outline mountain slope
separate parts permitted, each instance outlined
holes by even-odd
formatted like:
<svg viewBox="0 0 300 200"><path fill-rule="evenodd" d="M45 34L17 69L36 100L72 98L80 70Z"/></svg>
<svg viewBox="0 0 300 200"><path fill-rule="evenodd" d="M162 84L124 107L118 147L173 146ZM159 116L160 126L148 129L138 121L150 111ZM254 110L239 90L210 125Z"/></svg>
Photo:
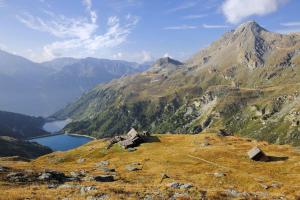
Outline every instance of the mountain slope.
<svg viewBox="0 0 300 200"><path fill-rule="evenodd" d="M295 145L300 145L300 136L298 129L300 122L300 106L298 102L300 78L300 36L296 34L284 35L270 32L261 27L257 23L250 21L239 26L236 30L226 33L222 37L207 48L196 54L185 63L166 58L158 60L150 69L145 72L118 79L106 84L100 85L84 95L78 100L53 116L59 118L71 117L75 120L64 129L68 131L89 134L102 137L123 133L131 127L162 133L167 132L180 133L198 133L206 129L216 132L220 129L239 134L278 143L291 143Z"/></svg>
<svg viewBox="0 0 300 200"><path fill-rule="evenodd" d="M52 150L39 144L17 139L5 136L0 136L0 157L18 156L21 157L31 159L36 158L43 155L48 154L52 152Z"/></svg>
<svg viewBox="0 0 300 200"><path fill-rule="evenodd" d="M42 118L33 117L9 112L0 111L0 136L6 136L24 139L32 137L37 136L48 134L47 132L42 129L43 126L45 122L46 121Z"/></svg>
<svg viewBox="0 0 300 200"><path fill-rule="evenodd" d="M30 162L0 162L0 165L10 168L5 172L0 174L0 191L2 199L18 199L31 198L48 200L65 198L82 200L91 199L153 199L218 199L226 200L237 199L299 199L300 195L299 184L299 178L300 170L299 166L300 154L299 150L288 145L274 145L238 137L222 137L210 133L195 135L152 135L157 139L149 143L144 143L133 152L129 152L116 145L109 149L106 148L107 140L95 140L76 149L64 152L55 152L49 155L45 155ZM45 169L58 171L76 178L66 183L55 182L54 186L47 181L32 181L32 174L43 172ZM248 158L247 151L257 145L270 157L270 162L256 162ZM23 172L25 176L22 183L9 182L6 175L14 171ZM99 182L99 175L114 176L114 181L108 182ZM130 170L129 166L135 166L136 170ZM180 187L180 184L188 184L184 187ZM98 177L98 181L94 180L93 177ZM82 181L76 181L78 177ZM27 169L31 169L30 174Z"/></svg>

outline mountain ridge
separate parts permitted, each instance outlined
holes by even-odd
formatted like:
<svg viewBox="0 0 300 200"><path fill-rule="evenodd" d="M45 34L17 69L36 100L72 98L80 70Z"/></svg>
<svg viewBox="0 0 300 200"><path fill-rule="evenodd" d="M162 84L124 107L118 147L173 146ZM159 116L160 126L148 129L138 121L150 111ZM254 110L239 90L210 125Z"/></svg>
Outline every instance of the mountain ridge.
<svg viewBox="0 0 300 200"><path fill-rule="evenodd" d="M299 92L297 88L300 83L299 73L300 55L300 37L269 32L254 22L244 23L234 31L226 33L218 40L214 42L207 48L197 53L190 59L178 67L168 64L162 68L164 62L159 65L155 64L147 71L112 81L106 84L99 85L65 108L56 113L53 117L62 118L71 117L74 121L65 127L65 131L73 132L101 137L107 137L124 133L131 127L157 133L171 132L176 133L198 133L208 129L214 132L223 129L229 132L275 143L290 143L296 145L300 144L300 139L297 127L298 115L290 114L298 111L299 107L288 108L290 103L296 104Z"/></svg>

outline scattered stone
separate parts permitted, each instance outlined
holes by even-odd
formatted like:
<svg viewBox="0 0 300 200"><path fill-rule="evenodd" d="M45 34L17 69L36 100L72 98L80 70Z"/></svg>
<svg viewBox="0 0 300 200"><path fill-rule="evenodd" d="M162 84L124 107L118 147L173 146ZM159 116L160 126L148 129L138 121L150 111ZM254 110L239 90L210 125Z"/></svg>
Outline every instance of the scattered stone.
<svg viewBox="0 0 300 200"><path fill-rule="evenodd" d="M102 175L94 177L94 180L98 182L111 182L115 181L114 176L110 175Z"/></svg>
<svg viewBox="0 0 300 200"><path fill-rule="evenodd" d="M129 152L133 152L137 150L136 148L128 148L127 151Z"/></svg>
<svg viewBox="0 0 300 200"><path fill-rule="evenodd" d="M80 180L87 181L94 181L95 180L94 177L90 176L86 176Z"/></svg>
<svg viewBox="0 0 300 200"><path fill-rule="evenodd" d="M154 198L152 195L148 194L144 197L144 199L142 200L153 200Z"/></svg>
<svg viewBox="0 0 300 200"><path fill-rule="evenodd" d="M163 173L161 175L161 182L160 180L161 184L163 180L166 179L170 178L167 174Z"/></svg>
<svg viewBox="0 0 300 200"><path fill-rule="evenodd" d="M233 134L224 129L220 129L218 133L218 136L224 137L228 136L232 136Z"/></svg>
<svg viewBox="0 0 300 200"><path fill-rule="evenodd" d="M188 189L193 187L193 185L189 183L184 183L186 184L181 184L180 189Z"/></svg>
<svg viewBox="0 0 300 200"><path fill-rule="evenodd" d="M78 185L68 184L64 184L62 185L61 185L57 188L62 189L69 189L80 188L80 186Z"/></svg>
<svg viewBox="0 0 300 200"><path fill-rule="evenodd" d="M77 160L77 163L80 164L84 163L86 160L87 159L81 158Z"/></svg>
<svg viewBox="0 0 300 200"><path fill-rule="evenodd" d="M73 178L76 178L81 179L79 178L85 177L86 173L84 170L80 170L79 172L70 172L70 176Z"/></svg>
<svg viewBox="0 0 300 200"><path fill-rule="evenodd" d="M95 196L91 196L87 197L87 200L104 200L109 199L109 195L107 194L98 194Z"/></svg>
<svg viewBox="0 0 300 200"><path fill-rule="evenodd" d="M233 189L229 189L225 190L225 193L230 196L233 197L237 198L238 197L242 194L241 193Z"/></svg>
<svg viewBox="0 0 300 200"><path fill-rule="evenodd" d="M260 186L264 189L266 190L270 188L270 186L266 184L262 184L261 182Z"/></svg>
<svg viewBox="0 0 300 200"><path fill-rule="evenodd" d="M219 172L215 172L213 175L218 178L223 177L227 176L226 175L225 173Z"/></svg>
<svg viewBox="0 0 300 200"><path fill-rule="evenodd" d="M9 168L2 166L0 166L0 173L3 172L8 172Z"/></svg>
<svg viewBox="0 0 300 200"><path fill-rule="evenodd" d="M54 189L58 187L59 185L54 183L50 183L49 185L48 183L48 189Z"/></svg>
<svg viewBox="0 0 300 200"><path fill-rule="evenodd" d="M260 149L257 147L253 147L252 149L248 151L248 155L250 159L257 161L267 161L269 160L265 153Z"/></svg>
<svg viewBox="0 0 300 200"><path fill-rule="evenodd" d="M11 182L26 182L27 178L27 177L24 173L20 172L12 172L8 174L7 174L6 178Z"/></svg>
<svg viewBox="0 0 300 200"><path fill-rule="evenodd" d="M282 184L280 183L275 182L271 184L271 187L276 188L281 188L282 186Z"/></svg>
<svg viewBox="0 0 300 200"><path fill-rule="evenodd" d="M135 165L129 164L131 165L126 165L125 169L126 167L126 170L131 171L137 171L142 169L140 168Z"/></svg>
<svg viewBox="0 0 300 200"><path fill-rule="evenodd" d="M86 193L90 193L89 192L97 190L98 189L94 186L82 186L80 189L81 196L82 195L86 195Z"/></svg>
<svg viewBox="0 0 300 200"><path fill-rule="evenodd" d="M207 141L205 141L199 145L202 147L206 147L210 145L211 144Z"/></svg>
<svg viewBox="0 0 300 200"><path fill-rule="evenodd" d="M53 159L50 160L55 164L58 164L64 162L65 160L65 158L55 158Z"/></svg>
<svg viewBox="0 0 300 200"><path fill-rule="evenodd" d="M38 178L38 180L43 181L55 181L62 182L66 181L69 177L65 176L65 174L64 173L52 170L47 170L43 172L42 172Z"/></svg>
<svg viewBox="0 0 300 200"><path fill-rule="evenodd" d="M194 186L190 183L183 183L173 182L168 184L167 185L167 186L175 189L188 189Z"/></svg>
<svg viewBox="0 0 300 200"><path fill-rule="evenodd" d="M109 161L101 161L95 164L97 165L95 166L99 167L108 166L109 165Z"/></svg>
<svg viewBox="0 0 300 200"><path fill-rule="evenodd" d="M176 192L171 199L173 200L182 199L190 199L190 197L188 193L178 193Z"/></svg>
<svg viewBox="0 0 300 200"><path fill-rule="evenodd" d="M107 173L112 172L116 172L116 170L112 168L109 168L105 167L100 169L102 170L102 171Z"/></svg>
<svg viewBox="0 0 300 200"><path fill-rule="evenodd" d="M177 182L174 182L167 184L167 186L172 188L179 189L181 185L181 184Z"/></svg>

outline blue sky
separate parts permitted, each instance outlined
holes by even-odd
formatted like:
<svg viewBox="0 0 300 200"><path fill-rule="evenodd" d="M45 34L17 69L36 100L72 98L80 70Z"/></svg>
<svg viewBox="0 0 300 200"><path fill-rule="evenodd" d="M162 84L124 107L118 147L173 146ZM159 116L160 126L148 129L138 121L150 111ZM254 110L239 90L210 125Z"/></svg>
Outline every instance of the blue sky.
<svg viewBox="0 0 300 200"><path fill-rule="evenodd" d="M7 51L23 56L35 61L39 62L67 56L76 57L92 57L127 60L141 62L150 61L167 55L180 60L186 59L218 38L225 32L233 29L241 23L250 20L255 20L269 30L283 33L294 32L300 32L300 0L295 0L0 0L0 48Z"/></svg>

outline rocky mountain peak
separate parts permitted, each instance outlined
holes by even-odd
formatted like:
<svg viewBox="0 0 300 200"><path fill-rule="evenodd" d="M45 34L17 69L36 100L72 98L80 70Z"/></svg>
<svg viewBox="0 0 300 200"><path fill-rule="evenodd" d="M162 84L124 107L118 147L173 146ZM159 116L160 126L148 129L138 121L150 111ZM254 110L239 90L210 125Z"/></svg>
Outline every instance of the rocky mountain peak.
<svg viewBox="0 0 300 200"><path fill-rule="evenodd" d="M268 31L262 27L255 21L248 21L244 23L237 27L234 32L235 34L248 33L258 34L259 33L262 31Z"/></svg>

